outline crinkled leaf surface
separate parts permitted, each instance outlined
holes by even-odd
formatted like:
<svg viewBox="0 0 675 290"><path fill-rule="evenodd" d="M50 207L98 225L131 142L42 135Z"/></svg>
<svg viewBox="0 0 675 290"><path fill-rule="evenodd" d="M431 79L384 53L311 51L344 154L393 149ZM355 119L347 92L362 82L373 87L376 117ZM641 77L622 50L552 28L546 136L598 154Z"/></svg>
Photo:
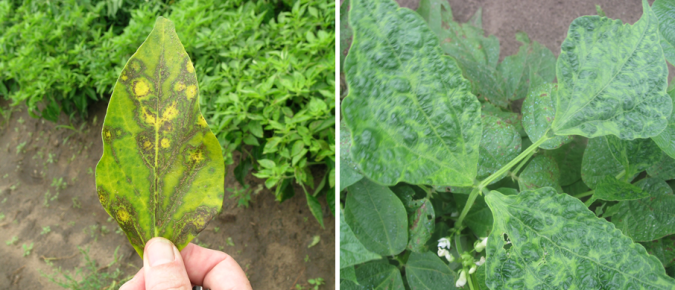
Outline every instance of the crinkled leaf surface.
<svg viewBox="0 0 675 290"><path fill-rule="evenodd" d="M556 103L556 116L551 127L557 135L579 135L591 138L610 134L625 139L644 138L656 136L665 128L672 109L672 102L666 93L668 69L659 43L660 39L657 19L646 0L643 0L643 17L633 25L625 25L621 21L598 16L583 16L574 20L561 47L561 52L557 62L558 91Z"/></svg>
<svg viewBox="0 0 675 290"><path fill-rule="evenodd" d="M340 125L340 191L341 191L362 179L363 175L358 171L357 166L352 160L350 155L351 143L351 133L343 120Z"/></svg>
<svg viewBox="0 0 675 290"><path fill-rule="evenodd" d="M606 141L611 152L615 159L621 163L626 171L626 176L631 176L644 170L660 161L662 152L652 139L622 140L615 136L606 136L603 137Z"/></svg>
<svg viewBox="0 0 675 290"><path fill-rule="evenodd" d="M521 137L526 137L527 135L524 130L522 123L522 116L519 114L510 111L506 111L491 104L487 102L481 104L481 112L482 116L487 115L497 117L508 124L512 125L519 133Z"/></svg>
<svg viewBox="0 0 675 290"><path fill-rule="evenodd" d="M372 260L380 259L380 256L367 250L354 234L350 227L345 221L343 213L341 209L340 214L340 267L342 268L352 266Z"/></svg>
<svg viewBox="0 0 675 290"><path fill-rule="evenodd" d="M432 251L428 252L422 253L411 253L405 266L407 282L412 290L422 290L426 289L430 290L443 289L455 289L455 273Z"/></svg>
<svg viewBox="0 0 675 290"><path fill-rule="evenodd" d="M480 144L480 157L478 165L478 170L477 179L484 179L496 172L505 165L516 157L521 151L521 137L514 127L497 117L486 115L482 115L483 127L483 135Z"/></svg>
<svg viewBox="0 0 675 290"><path fill-rule="evenodd" d="M675 117L672 112L669 117L668 124L666 128L658 135L652 138L661 149L667 154L673 158L675 158ZM668 94L671 98L671 100L675 100L675 82L669 86L668 90Z"/></svg>
<svg viewBox="0 0 675 290"><path fill-rule="evenodd" d="M613 176L607 175L602 179L600 180L596 187L593 198L610 201L632 200L644 198L649 196L649 193L642 190L641 188L627 182L618 180Z"/></svg>
<svg viewBox="0 0 675 290"><path fill-rule="evenodd" d="M382 186L364 178L348 188L348 194L345 203L345 220L356 236L368 250L383 256L396 255L403 251L408 243L408 221L405 209L401 201L388 187Z"/></svg>
<svg viewBox="0 0 675 290"><path fill-rule="evenodd" d="M518 184L519 184L520 191L544 187L551 187L555 188L562 193L562 189L559 183L560 173L558 166L552 157L544 155L534 156L519 176Z"/></svg>
<svg viewBox="0 0 675 290"><path fill-rule="evenodd" d="M636 200L623 201L618 204L618 211L612 217L611 221L625 234L630 237L635 241L643 242L655 240L671 234L675 234L675 197L673 191L667 183L657 178L649 178L638 181L635 185L648 193L650 197Z"/></svg>
<svg viewBox="0 0 675 290"><path fill-rule="evenodd" d="M575 136L572 141L555 150L549 150L545 151L546 155L553 157L558 165L561 174L560 179L560 186L567 186L581 180L581 168L583 157L587 142L586 138Z"/></svg>
<svg viewBox="0 0 675 290"><path fill-rule="evenodd" d="M585 184L595 190L597 183L607 175L616 176L620 173L625 170L622 164L616 159L614 157L605 138L600 136L599 138L593 138L589 140L583 156L581 171L581 176Z"/></svg>
<svg viewBox="0 0 675 290"><path fill-rule="evenodd" d="M555 78L555 69L556 59L552 52L546 47L535 41L531 41L525 32L517 32L516 39L522 43L517 54L505 57L503 61L498 65L497 69L500 73L503 79L503 90L509 100L516 100L521 99L531 94L535 89L543 84L552 82Z"/></svg>
<svg viewBox="0 0 675 290"><path fill-rule="evenodd" d="M653 2L652 9L659 22L659 29L661 38L660 43L666 58L671 64L675 64L675 2L671 0L657 0Z"/></svg>
<svg viewBox="0 0 675 290"><path fill-rule="evenodd" d="M479 194L476 198L465 219L464 224L468 227L477 235L481 237L485 237L492 231L493 219L492 213L486 203L483 196ZM455 202L459 205L464 206L469 198L468 194L454 193Z"/></svg>
<svg viewBox="0 0 675 290"><path fill-rule="evenodd" d="M671 158L669 155L662 151L662 156L660 161L647 169L647 173L652 177L656 177L663 180L668 180L675 179L675 159Z"/></svg>
<svg viewBox="0 0 675 290"><path fill-rule="evenodd" d="M349 24L349 17L350 0L345 0L340 6L340 66L341 70L344 70L344 60L347 55L353 39L353 33L351 28Z"/></svg>
<svg viewBox="0 0 675 290"><path fill-rule="evenodd" d="M380 260L378 261L369 262L356 268L356 273L357 279L362 288L357 288L357 289L380 290L404 290L403 280L400 271L394 266L390 264L385 260Z"/></svg>
<svg viewBox="0 0 675 290"><path fill-rule="evenodd" d="M549 130L554 119L555 115L555 108L553 102L557 93L557 84L547 83L533 89L523 103L522 109L523 115L522 119L524 128L531 140L536 141L543 137ZM556 136L543 143L539 147L545 149L555 149L567 143L572 141L572 136Z"/></svg>
<svg viewBox="0 0 675 290"><path fill-rule="evenodd" d="M655 257L648 255L642 246L633 242L607 221L598 218L577 199L566 194L557 194L555 189L548 187L535 190L524 191L515 196L505 196L493 190L485 198L495 216L493 233L488 237L486 271L486 284L492 289L675 289L675 280L667 276L662 265ZM505 238L511 242L508 247Z"/></svg>
<svg viewBox="0 0 675 290"><path fill-rule="evenodd" d="M354 32L354 40L344 66L350 94L342 101L344 118L352 134L351 156L365 175L381 184L392 185L402 181L414 184L436 184L460 186L472 186L477 170L480 138L482 131L479 102L470 91L470 83L463 78L459 68L453 59L443 54L438 45L438 40L420 16L408 9L400 8L391 0L353 0L350 12L350 22Z"/></svg>
<svg viewBox="0 0 675 290"><path fill-rule="evenodd" d="M194 238L221 209L224 192L224 163L220 146L200 112L197 80L194 68L176 33L172 22L159 16L152 32L126 64L116 84L108 106L102 132L104 152L96 168L96 178L97 192L101 203L108 213L118 222L138 254L142 256L145 242L154 237L164 237L172 241L180 250Z"/></svg>
<svg viewBox="0 0 675 290"><path fill-rule="evenodd" d="M432 235L435 227L435 211L431 201L427 198L422 198L414 201L415 192L410 186L403 184L399 184L390 188L399 198L405 207L408 217L409 236L407 248L415 252L425 252L428 248L426 244L429 239Z"/></svg>
<svg viewBox="0 0 675 290"><path fill-rule="evenodd" d="M675 265L675 235L671 235L654 241L644 242L640 243L644 246L648 253L657 257L666 268Z"/></svg>

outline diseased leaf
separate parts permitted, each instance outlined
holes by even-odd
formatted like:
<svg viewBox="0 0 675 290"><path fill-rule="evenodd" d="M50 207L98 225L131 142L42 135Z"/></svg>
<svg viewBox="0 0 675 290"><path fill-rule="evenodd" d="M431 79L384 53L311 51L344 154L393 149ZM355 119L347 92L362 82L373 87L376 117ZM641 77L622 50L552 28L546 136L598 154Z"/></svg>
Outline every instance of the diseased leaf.
<svg viewBox="0 0 675 290"><path fill-rule="evenodd" d="M340 125L340 191L341 191L362 179L363 175L357 171L357 166L352 160L350 155L351 143L351 134L343 119Z"/></svg>
<svg viewBox="0 0 675 290"><path fill-rule="evenodd" d="M661 151L655 143L650 139L622 140L615 136L606 136L603 137L606 141L611 152L615 159L621 163L626 172L626 176L632 176L659 162L661 158Z"/></svg>
<svg viewBox="0 0 675 290"><path fill-rule="evenodd" d="M670 235L654 241L644 242L641 243L645 248L649 254L653 255L659 259L665 268L675 265L675 235Z"/></svg>
<svg viewBox="0 0 675 290"><path fill-rule="evenodd" d="M661 149L672 158L675 158L675 117L672 112L669 117L668 124L666 128L658 135L651 138ZM671 100L675 100L675 82L669 86L668 90L668 94ZM675 54L673 57L675 58ZM672 111L675 112L675 110Z"/></svg>
<svg viewBox="0 0 675 290"><path fill-rule="evenodd" d="M522 109L523 113L523 126L530 139L536 141L543 137L549 130L555 116L555 108L553 102L557 93L557 84L547 83L535 88L528 96L523 103ZM538 147L549 150L558 148L563 145L572 141L572 136L555 136Z"/></svg>
<svg viewBox="0 0 675 290"><path fill-rule="evenodd" d="M563 186L563 192L564 192L570 195L575 196L575 195L590 191L591 189L582 181L584 180L580 180L568 186Z"/></svg>
<svg viewBox="0 0 675 290"><path fill-rule="evenodd" d="M555 78L555 69L556 59L552 52L546 47L535 41L531 41L525 32L517 32L516 39L522 43L517 54L505 57L503 61L498 65L497 69L500 73L503 79L503 90L509 100L518 100L530 95L537 88L543 84L552 82Z"/></svg>
<svg viewBox="0 0 675 290"><path fill-rule="evenodd" d="M598 182L607 175L616 176L626 169L622 165L617 159L615 159L609 147L608 143L604 137L598 137L589 140L583 156L581 171L581 175L584 183L594 190Z"/></svg>
<svg viewBox="0 0 675 290"><path fill-rule="evenodd" d="M443 55L438 45L438 40L418 14L404 8L398 8L396 3L390 0L377 0L373 1L353 0L350 15L350 22L354 32L354 41L344 65L350 94L342 101L344 118L352 134L351 156L365 175L381 184L390 185L403 181L413 184L429 184L459 186L472 186L476 175L482 126L480 119L480 104L470 91L470 84L462 77L460 69L452 58Z"/></svg>
<svg viewBox="0 0 675 290"><path fill-rule="evenodd" d="M601 179L598 183L592 198L610 201L632 200L644 198L649 196L649 193L645 192L641 188L626 182L618 180L613 176L608 175Z"/></svg>
<svg viewBox="0 0 675 290"><path fill-rule="evenodd" d="M478 167L477 179L484 179L496 172L505 165L516 157L521 151L521 137L514 127L508 124L499 118L488 115L482 115L483 125L483 135L480 144L480 157ZM501 178L494 181L498 182Z"/></svg>
<svg viewBox="0 0 675 290"><path fill-rule="evenodd" d="M427 242L432 235L435 227L435 211L431 201L427 198L425 198L414 200L415 192L410 186L403 184L399 184L390 188L399 198L403 204L406 210L408 218L409 235L407 248L415 252L424 252L428 249L426 245Z"/></svg>
<svg viewBox="0 0 675 290"><path fill-rule="evenodd" d="M553 158L545 155L540 155L534 157L528 164L519 176L518 183L521 192L525 190L546 187L551 187L556 188L558 192L562 192L562 189L559 183L560 173L558 166Z"/></svg>
<svg viewBox="0 0 675 290"><path fill-rule="evenodd" d="M354 234L350 227L345 221L342 209L340 212L340 267L343 268L352 266L372 260L380 259L382 257L367 250ZM347 277L341 273L341 279Z"/></svg>
<svg viewBox="0 0 675 290"><path fill-rule="evenodd" d="M455 274L434 252L416 253L411 253L405 266L407 282L412 290L421 290L426 289L430 290L443 289L455 289Z"/></svg>
<svg viewBox="0 0 675 290"><path fill-rule="evenodd" d="M341 70L344 70L344 60L348 53L350 47L353 40L353 33L351 28L349 24L349 16L350 0L345 0L340 6L340 54L340 66Z"/></svg>
<svg viewBox="0 0 675 290"><path fill-rule="evenodd" d="M638 181L635 185L648 193L650 197L636 200L623 201L618 204L618 211L612 215L612 223L626 235L630 237L637 242L643 242L655 240L665 236L675 234L675 197L673 191L667 183L659 179L653 178L649 178Z"/></svg>
<svg viewBox="0 0 675 290"><path fill-rule="evenodd" d="M521 137L526 137L527 135L524 130L522 122L522 116L516 113L510 111L506 111L499 108L489 103L486 102L481 104L481 112L482 116L488 115L490 116L494 116L499 118L506 123L511 125L517 130Z"/></svg>
<svg viewBox="0 0 675 290"><path fill-rule="evenodd" d="M621 21L597 16L583 16L574 20L561 47L561 52L557 62L558 93L556 103L556 116L551 126L556 135L579 135L591 138L611 134L625 140L657 136L665 128L672 110L672 102L666 93L668 70L659 41L658 21L646 0L643 0L643 17L633 25L625 25Z"/></svg>
<svg viewBox="0 0 675 290"><path fill-rule="evenodd" d="M581 169L583 156L586 146L586 139L575 135L572 141L555 150L548 150L544 152L547 156L553 157L558 165L561 174L560 181L560 186L567 186L581 180Z"/></svg>
<svg viewBox="0 0 675 290"><path fill-rule="evenodd" d="M345 203L345 220L356 236L368 250L383 256L396 255L403 251L408 243L408 221L405 208L400 200L389 188L377 184L365 178L348 188L348 194Z"/></svg>
<svg viewBox="0 0 675 290"><path fill-rule="evenodd" d="M669 155L664 152L662 152L661 160L657 163L648 168L647 167L647 172L650 176L658 178L664 180L668 180L675 179L675 159L671 158Z"/></svg>
<svg viewBox="0 0 675 290"><path fill-rule="evenodd" d="M493 215L486 203L483 196L479 195L476 198L463 223L465 225L469 228L477 235L481 237L485 237L488 236L492 229L493 221ZM454 195L456 203L461 205L465 205L469 197L468 194L455 193Z"/></svg>
<svg viewBox="0 0 675 290"><path fill-rule="evenodd" d="M199 93L194 68L176 33L172 22L159 16L154 28L148 37L126 64L116 84L108 106L102 132L104 152L96 168L96 183L99 200L108 213L118 222L138 254L142 257L145 242L154 237L163 237L169 239L181 250L194 238L221 209L224 193L224 163L220 145L199 110Z"/></svg>
<svg viewBox="0 0 675 290"><path fill-rule="evenodd" d="M357 279L362 288L355 288L357 289L380 290L404 290L403 280L400 271L394 266L390 264L385 260L375 261L369 262L356 268L356 273Z"/></svg>
<svg viewBox="0 0 675 290"><path fill-rule="evenodd" d="M557 194L555 189L549 187L525 191L515 196L505 196L493 190L485 198L494 215L494 229L488 239L486 269L486 284L492 289L674 289L675 280L667 276L661 264L655 257L648 255L642 246L634 243L608 222L598 218L577 199L564 194Z"/></svg>
<svg viewBox="0 0 675 290"><path fill-rule="evenodd" d="M675 2L668 0L655 0L652 5L652 9L659 22L660 42L662 48L666 59L672 64L675 64Z"/></svg>

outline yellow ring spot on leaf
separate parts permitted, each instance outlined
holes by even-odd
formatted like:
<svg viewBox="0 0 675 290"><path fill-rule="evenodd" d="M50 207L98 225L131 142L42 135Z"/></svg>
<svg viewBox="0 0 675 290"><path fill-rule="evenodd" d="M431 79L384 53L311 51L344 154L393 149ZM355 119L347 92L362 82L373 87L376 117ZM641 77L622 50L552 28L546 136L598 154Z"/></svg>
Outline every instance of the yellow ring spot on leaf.
<svg viewBox="0 0 675 290"><path fill-rule="evenodd" d="M130 218L130 214L123 208L121 208L121 209L117 211L117 219L123 223L124 223L128 222Z"/></svg>
<svg viewBox="0 0 675 290"><path fill-rule="evenodd" d="M196 85L188 85L187 88L186 93L189 100L190 98L190 100L195 97L197 93L197 89Z"/></svg>
<svg viewBox="0 0 675 290"><path fill-rule="evenodd" d="M199 125L204 128L206 128L208 125L206 121L202 115L200 115L198 121L198 125Z"/></svg>
<svg viewBox="0 0 675 290"><path fill-rule="evenodd" d="M138 62L132 62L131 64L131 68L136 72L138 72L140 70L140 66Z"/></svg>
<svg viewBox="0 0 675 290"><path fill-rule="evenodd" d="M194 73L194 67L192 63L188 59L187 65L186 63L186 68L189 73Z"/></svg>
<svg viewBox="0 0 675 290"><path fill-rule="evenodd" d="M161 120L161 123L168 122L176 118L178 114L178 111L176 107L177 105L178 104L174 101L168 106L164 109Z"/></svg>
<svg viewBox="0 0 675 290"><path fill-rule="evenodd" d="M186 87L184 83L179 81L180 82L177 82L174 86L174 90L177 91L181 91L185 89Z"/></svg>
<svg viewBox="0 0 675 290"><path fill-rule="evenodd" d="M135 84L134 85L133 90L135 95L138 97L142 97L148 94L150 90L150 86L149 85L145 80L141 79L140 79L133 83Z"/></svg>
<svg viewBox="0 0 675 290"><path fill-rule="evenodd" d="M161 144L162 148L169 148L170 144L170 143L169 139L165 138L164 137L161 141Z"/></svg>
<svg viewBox="0 0 675 290"><path fill-rule="evenodd" d="M126 81L128 78L126 75L123 75L121 76L122 80Z"/></svg>
<svg viewBox="0 0 675 290"><path fill-rule="evenodd" d="M151 142L149 141L145 141L143 144L143 149L146 150L152 149L152 147L153 147Z"/></svg>
<svg viewBox="0 0 675 290"><path fill-rule="evenodd" d="M204 159L204 158L203 154L201 150L199 150L192 153L191 152L190 160L195 163L198 163Z"/></svg>

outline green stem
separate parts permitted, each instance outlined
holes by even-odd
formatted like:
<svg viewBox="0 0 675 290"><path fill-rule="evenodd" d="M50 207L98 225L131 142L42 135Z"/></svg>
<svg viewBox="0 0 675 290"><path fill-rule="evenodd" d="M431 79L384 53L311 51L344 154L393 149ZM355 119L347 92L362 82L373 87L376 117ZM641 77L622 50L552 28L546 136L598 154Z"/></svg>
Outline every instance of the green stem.
<svg viewBox="0 0 675 290"><path fill-rule="evenodd" d="M460 260L461 258L462 251L461 242L461 236L458 232L455 236L455 243L457 250L457 251L460 256Z"/></svg>
<svg viewBox="0 0 675 290"><path fill-rule="evenodd" d="M467 201L460 215L460 216L455 224L455 228L461 229L463 219L465 218L476 199L480 191L479 187L474 187L471 192Z"/></svg>
<svg viewBox="0 0 675 290"><path fill-rule="evenodd" d="M587 208L591 206L593 203L593 202L597 200L595 197L592 197L584 203Z"/></svg>
<svg viewBox="0 0 675 290"><path fill-rule="evenodd" d="M514 174L514 176L518 176L517 175L520 170L529 160L534 154L538 150L533 150L529 155L525 157L516 168L516 169L512 171L512 174Z"/></svg>
<svg viewBox="0 0 675 290"><path fill-rule="evenodd" d="M572 196L576 198L581 198L592 195L594 194L594 190L593 190L586 192L575 195Z"/></svg>
<svg viewBox="0 0 675 290"><path fill-rule="evenodd" d="M472 281L472 277L471 279L472 274L468 274L468 271L467 273L467 281L469 285L470 290L474 290L474 287Z"/></svg>

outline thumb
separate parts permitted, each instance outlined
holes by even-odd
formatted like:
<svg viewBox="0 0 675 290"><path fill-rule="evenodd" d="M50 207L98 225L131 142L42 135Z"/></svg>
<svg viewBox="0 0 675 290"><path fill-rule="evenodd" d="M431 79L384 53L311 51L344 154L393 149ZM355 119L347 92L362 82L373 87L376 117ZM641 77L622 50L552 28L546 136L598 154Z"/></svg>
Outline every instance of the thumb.
<svg viewBox="0 0 675 290"><path fill-rule="evenodd" d="M145 290L160 290L171 289L192 290L191 284L187 274L181 254L171 241L161 237L157 237L148 241L145 246L143 258L145 282Z"/></svg>

